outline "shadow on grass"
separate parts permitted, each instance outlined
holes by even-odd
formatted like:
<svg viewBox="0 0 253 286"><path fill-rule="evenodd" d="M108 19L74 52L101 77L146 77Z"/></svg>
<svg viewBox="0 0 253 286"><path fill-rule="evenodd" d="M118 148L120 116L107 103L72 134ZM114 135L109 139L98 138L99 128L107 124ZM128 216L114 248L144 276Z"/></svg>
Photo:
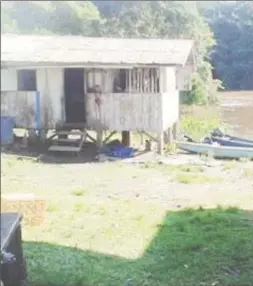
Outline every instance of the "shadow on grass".
<svg viewBox="0 0 253 286"><path fill-rule="evenodd" d="M234 208L223 210L219 208L215 210L189 210L178 212L168 212L162 224L156 226L157 230L154 238L141 257L134 259L130 259L63 246L40 242L25 242L24 246L29 272L29 285L36 286L117 286L121 285L134 286L195 286L199 285L206 286L212 285L233 286L252 286L253 278L253 245L252 241L253 235L253 213L240 211Z"/></svg>

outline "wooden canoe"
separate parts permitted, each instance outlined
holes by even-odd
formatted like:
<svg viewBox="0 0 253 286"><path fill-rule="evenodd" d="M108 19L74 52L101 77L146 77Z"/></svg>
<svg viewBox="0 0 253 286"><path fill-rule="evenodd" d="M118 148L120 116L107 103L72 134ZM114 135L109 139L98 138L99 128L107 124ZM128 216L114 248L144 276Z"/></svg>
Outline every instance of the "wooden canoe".
<svg viewBox="0 0 253 286"><path fill-rule="evenodd" d="M253 148L253 140L251 144L250 140L246 141L247 140L238 139L234 139L227 137L220 137L212 136L211 139L213 142L217 142L220 145L224 146L239 147Z"/></svg>
<svg viewBox="0 0 253 286"><path fill-rule="evenodd" d="M253 159L253 146L252 148L244 147L239 147L221 146L213 144L213 145L201 143L196 143L180 141L177 141L176 144L177 148L194 154L201 154L208 155L215 158L226 158L235 159L246 158Z"/></svg>
<svg viewBox="0 0 253 286"><path fill-rule="evenodd" d="M218 138L222 138L224 140L228 140L237 142L248 143L253 145L253 140L243 138L229 135L230 134L225 134L218 129L214 129L214 130L215 131L211 132L211 137Z"/></svg>

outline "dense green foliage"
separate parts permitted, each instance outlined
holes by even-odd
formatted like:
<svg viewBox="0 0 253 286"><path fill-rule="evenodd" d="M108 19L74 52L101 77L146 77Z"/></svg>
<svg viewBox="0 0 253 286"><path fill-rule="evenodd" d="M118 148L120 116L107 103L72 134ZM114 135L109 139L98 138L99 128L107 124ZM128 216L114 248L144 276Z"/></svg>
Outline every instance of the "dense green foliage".
<svg viewBox="0 0 253 286"><path fill-rule="evenodd" d="M92 24L100 19L99 11L96 8L90 1L82 1L78 2L74 1L9 1L1 3L1 21L2 21L1 25L2 31L7 32L34 33L40 33L72 34L76 35L80 34L89 35L93 35L93 29Z"/></svg>
<svg viewBox="0 0 253 286"><path fill-rule="evenodd" d="M200 8L213 31L217 42L217 44L212 53L211 60L215 68L214 73L215 77L222 79L225 89L238 90L242 89L246 90L253 89L253 2L249 1L236 1L231 3L219 2L206 2L207 4L201 6Z"/></svg>
<svg viewBox="0 0 253 286"><path fill-rule="evenodd" d="M187 103L202 103L216 100L216 91L221 82L213 79L213 74L218 78L223 80L226 88L251 88L253 84L252 76L253 46L253 36L253 29L252 14L248 8L245 12L245 5L251 7L250 4L232 5L227 8L222 4L215 2L206 4L201 1L58 1L10 1L1 3L1 32L70 34L90 36L146 37L161 38L188 38L195 39L197 71L193 78L193 89L183 97ZM234 7L239 7L233 17L229 16ZM214 74L210 62L210 58L215 67ZM214 35L208 24L213 28ZM216 38L218 43L214 48ZM214 52L209 56L213 48Z"/></svg>

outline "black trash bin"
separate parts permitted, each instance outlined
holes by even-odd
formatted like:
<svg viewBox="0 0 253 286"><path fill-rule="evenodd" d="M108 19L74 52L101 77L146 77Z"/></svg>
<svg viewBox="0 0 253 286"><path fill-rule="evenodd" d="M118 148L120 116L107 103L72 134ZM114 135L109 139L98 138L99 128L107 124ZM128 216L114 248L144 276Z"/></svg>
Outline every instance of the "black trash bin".
<svg viewBox="0 0 253 286"><path fill-rule="evenodd" d="M27 272L25 259L23 253L22 241L21 228L22 215L19 213L1 213L1 280L5 286L22 286L27 278Z"/></svg>

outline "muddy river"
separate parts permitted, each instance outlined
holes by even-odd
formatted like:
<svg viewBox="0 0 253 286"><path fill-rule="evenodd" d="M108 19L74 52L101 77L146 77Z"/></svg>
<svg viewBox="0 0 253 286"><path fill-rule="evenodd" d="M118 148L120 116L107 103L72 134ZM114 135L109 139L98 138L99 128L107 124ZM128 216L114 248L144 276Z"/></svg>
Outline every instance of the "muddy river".
<svg viewBox="0 0 253 286"><path fill-rule="evenodd" d="M220 108L221 115L223 121L231 126L233 134L253 139L253 91L227 92L222 93L222 100Z"/></svg>

